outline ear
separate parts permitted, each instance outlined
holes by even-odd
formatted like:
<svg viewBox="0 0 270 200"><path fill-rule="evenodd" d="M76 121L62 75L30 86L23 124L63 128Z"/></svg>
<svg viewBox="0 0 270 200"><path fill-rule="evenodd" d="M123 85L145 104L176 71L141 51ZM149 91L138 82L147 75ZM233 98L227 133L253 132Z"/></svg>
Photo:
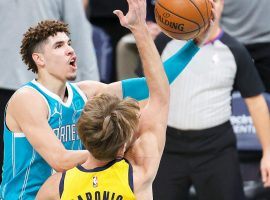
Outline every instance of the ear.
<svg viewBox="0 0 270 200"><path fill-rule="evenodd" d="M126 142L123 147L123 155L126 151L127 149L127 142Z"/></svg>
<svg viewBox="0 0 270 200"><path fill-rule="evenodd" d="M125 151L126 151L126 147L127 143L126 143L118 150L117 157L117 158L121 158L124 157Z"/></svg>
<svg viewBox="0 0 270 200"><path fill-rule="evenodd" d="M38 67L42 67L45 66L45 61L44 56L40 53L34 53L33 52L32 57L34 61Z"/></svg>

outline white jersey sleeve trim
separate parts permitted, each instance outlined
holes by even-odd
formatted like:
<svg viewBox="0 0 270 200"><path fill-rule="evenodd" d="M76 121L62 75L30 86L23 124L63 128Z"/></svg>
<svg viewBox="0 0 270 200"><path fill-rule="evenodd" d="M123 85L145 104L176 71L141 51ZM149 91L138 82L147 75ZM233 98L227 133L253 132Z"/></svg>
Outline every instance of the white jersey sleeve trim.
<svg viewBox="0 0 270 200"><path fill-rule="evenodd" d="M14 131L14 137L17 138L22 138L26 137L24 133L15 133Z"/></svg>
<svg viewBox="0 0 270 200"><path fill-rule="evenodd" d="M57 95L49 90L44 86L38 82L34 79L32 82L34 84L39 87L42 91L52 98L56 100L66 107L70 107L71 103L72 103L73 95L72 89L70 87L68 83L66 83L66 85L68 92L68 98L66 102L62 102L64 101Z"/></svg>
<svg viewBox="0 0 270 200"><path fill-rule="evenodd" d="M47 119L49 122L51 115L51 110L47 100L38 90L30 86L27 86L27 85L22 88L25 88L26 87L34 90L43 98L46 104L48 109L48 114Z"/></svg>
<svg viewBox="0 0 270 200"><path fill-rule="evenodd" d="M80 95L83 99L85 103L87 101L87 97L83 91L76 85L78 84L70 83L73 87L74 85L74 87L76 90Z"/></svg>

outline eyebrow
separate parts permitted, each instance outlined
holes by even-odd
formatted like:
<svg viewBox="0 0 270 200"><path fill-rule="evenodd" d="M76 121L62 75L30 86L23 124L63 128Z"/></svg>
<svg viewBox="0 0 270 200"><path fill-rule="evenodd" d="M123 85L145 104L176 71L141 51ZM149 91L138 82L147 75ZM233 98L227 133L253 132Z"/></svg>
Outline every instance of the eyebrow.
<svg viewBox="0 0 270 200"><path fill-rule="evenodd" d="M63 40L62 40L55 42L53 45L53 47L57 46L57 45L65 43L65 41ZM71 43L71 39L70 39L66 42Z"/></svg>

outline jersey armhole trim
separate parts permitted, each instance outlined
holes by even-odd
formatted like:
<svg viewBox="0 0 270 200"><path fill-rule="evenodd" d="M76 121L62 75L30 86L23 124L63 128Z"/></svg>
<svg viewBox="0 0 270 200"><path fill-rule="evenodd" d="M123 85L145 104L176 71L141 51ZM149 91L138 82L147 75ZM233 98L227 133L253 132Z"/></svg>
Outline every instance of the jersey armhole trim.
<svg viewBox="0 0 270 200"><path fill-rule="evenodd" d="M77 84L73 83L69 83L70 85L74 87L74 88L79 94L83 99L85 103L86 101L87 103L87 97L85 93L81 90Z"/></svg>
<svg viewBox="0 0 270 200"><path fill-rule="evenodd" d="M59 192L60 200L64 191L64 182L66 174L66 172L63 172L62 175L59 186Z"/></svg>
<svg viewBox="0 0 270 200"><path fill-rule="evenodd" d="M16 91L16 92L21 89L24 88L29 88L34 90L37 91L37 92L44 100L46 104L48 109L48 113L47 120L49 121L51 114L50 106L49 105L47 100L39 91L32 87L27 85L24 86ZM6 113L9 102L9 100L5 107L4 114L4 125L8 131L12 132L8 126L6 122ZM20 134L19 134L20 136L22 135Z"/></svg>
<svg viewBox="0 0 270 200"><path fill-rule="evenodd" d="M6 127L7 130L11 132L12 132L9 128L6 122L6 113L9 102L8 102L5 107L4 114L4 129Z"/></svg>
<svg viewBox="0 0 270 200"><path fill-rule="evenodd" d="M128 179L129 185L132 191L133 192L134 192L134 188L133 175L133 168L131 164L128 160L124 158L124 160L128 163L129 167L128 174Z"/></svg>
<svg viewBox="0 0 270 200"><path fill-rule="evenodd" d="M47 119L49 122L51 114L51 110L49 104L47 100L38 90L33 87L29 86L25 85L27 86L23 86L34 90L38 93L36 94L38 94L43 98L46 104L48 109L48 114Z"/></svg>

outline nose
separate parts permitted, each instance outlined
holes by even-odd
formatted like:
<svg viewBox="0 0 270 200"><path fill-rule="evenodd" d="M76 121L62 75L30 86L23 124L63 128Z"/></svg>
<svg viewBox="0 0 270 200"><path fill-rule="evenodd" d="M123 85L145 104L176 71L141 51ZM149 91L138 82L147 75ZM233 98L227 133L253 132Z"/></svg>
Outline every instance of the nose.
<svg viewBox="0 0 270 200"><path fill-rule="evenodd" d="M69 45L67 45L66 51L66 55L73 55L75 53L73 48Z"/></svg>

